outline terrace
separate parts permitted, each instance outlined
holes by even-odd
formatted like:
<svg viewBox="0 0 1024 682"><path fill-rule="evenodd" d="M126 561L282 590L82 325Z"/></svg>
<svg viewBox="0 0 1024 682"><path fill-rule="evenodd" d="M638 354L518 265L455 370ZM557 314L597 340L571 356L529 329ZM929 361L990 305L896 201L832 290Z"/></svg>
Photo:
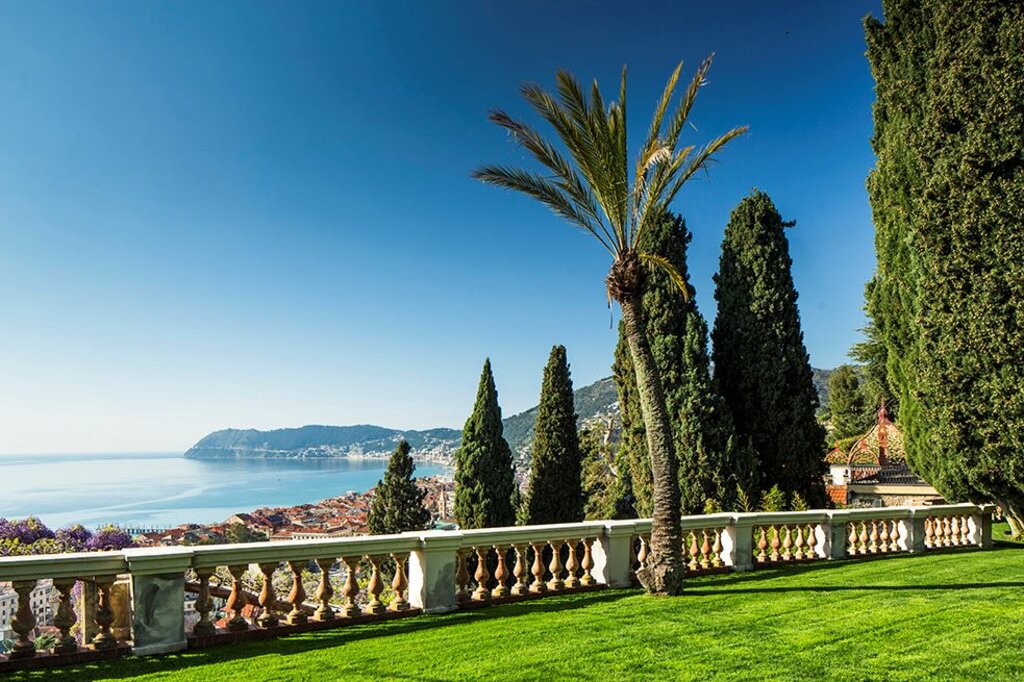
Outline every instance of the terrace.
<svg viewBox="0 0 1024 682"><path fill-rule="evenodd" d="M678 677L707 675L816 678L827 672L860 679L872 675L912 678L940 670L967 676L1004 670L1010 678L1022 663L1000 654L1015 643L1022 622L1015 598L1024 582L1017 548L971 551L991 547L991 509L970 505L959 506L696 516L685 519L692 577L686 598L654 600L631 588L632 572L643 556L649 521L622 521L227 546L138 550L101 554L0 559L0 580L14 580L20 592L49 576L65 596L72 576L97 586L96 634L91 647L44 654L29 653L30 629L18 622L20 652L0 665L11 668L49 664L64 667L21 673L56 679L98 679L174 673L184 679L251 679L255 669L262 678L383 676L443 679L495 674L514 679L626 676L665 673ZM127 626L118 642L109 595L118 575L128 575L131 595ZM217 566L226 566L233 580L223 608L229 617L219 629L211 616L216 598L209 579ZM256 610L247 609L244 575L253 565L264 576ZM307 600L298 573L311 561L323 568L315 599ZM199 623L185 633L182 604L187 589L198 590ZM280 601L273 589L277 570L295 577L289 596ZM329 577L338 559L347 568L338 606ZM186 652L89 662L89 656L121 656L131 646L135 653ZM63 630L69 630L70 596L61 601Z"/></svg>

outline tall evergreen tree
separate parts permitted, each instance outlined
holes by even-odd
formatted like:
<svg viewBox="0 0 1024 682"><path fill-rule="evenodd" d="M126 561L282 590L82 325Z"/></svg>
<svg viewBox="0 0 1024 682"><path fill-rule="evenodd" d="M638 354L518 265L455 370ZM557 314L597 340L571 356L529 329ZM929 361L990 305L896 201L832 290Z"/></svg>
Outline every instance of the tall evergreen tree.
<svg viewBox="0 0 1024 682"><path fill-rule="evenodd" d="M831 427L830 436L835 439L842 439L863 434L871 427L876 406L868 403L856 370L852 365L844 364L837 368L828 379L828 398Z"/></svg>
<svg viewBox="0 0 1024 682"><path fill-rule="evenodd" d="M701 513L709 499L725 508L733 507L736 485L747 486L752 456L749 449L738 446L730 413L712 380L708 350L708 327L697 306L689 280L686 255L692 236L681 217L666 213L645 235L645 249L665 258L676 268L690 295L680 297L678 284L659 271L649 276L643 299L652 351L661 374L675 447L678 456L681 507L684 513ZM620 324L620 340L616 350L613 374L619 393L623 426L620 446L621 456L627 459L637 510L643 516L652 511L652 481L644 427L631 357Z"/></svg>
<svg viewBox="0 0 1024 682"><path fill-rule="evenodd" d="M542 388L536 417L529 484L525 504L527 525L578 522L584 518L584 502L581 480L581 457L577 431L577 416L575 412L572 383L564 346L558 345L553 347L543 374Z"/></svg>
<svg viewBox="0 0 1024 682"><path fill-rule="evenodd" d="M868 310L886 346L888 380L898 395L908 460L914 469L950 499L995 499L1006 509L1016 534L1024 530L1024 290L1024 56L1024 3L1001 0L978 0L968 3L945 0L884 0L885 22L866 20L868 56L876 83L874 147L878 162L867 183L876 229L878 269L869 291Z"/></svg>
<svg viewBox="0 0 1024 682"><path fill-rule="evenodd" d="M756 190L733 210L724 235L719 273L715 276L718 313L713 332L713 358L717 383L732 412L738 434L749 439L758 456L758 493L777 485L788 498L797 493L814 508L825 504L823 476L825 467L822 451L825 434L815 415L819 402L812 380L812 372L803 340L785 228L791 224L784 223L769 196Z"/></svg>
<svg viewBox="0 0 1024 682"><path fill-rule="evenodd" d="M455 490L454 515L460 527L465 529L510 526L517 520L514 504L515 486L512 452L503 436L501 412L490 363L488 358L483 367L473 412L463 427L461 444L455 455Z"/></svg>
<svg viewBox="0 0 1024 682"><path fill-rule="evenodd" d="M415 464L410 454L410 445L403 438L390 458L383 480L378 481L371 503L368 519L370 534L391 534L424 529L430 526L431 513L423 504L427 491L417 486L414 478Z"/></svg>

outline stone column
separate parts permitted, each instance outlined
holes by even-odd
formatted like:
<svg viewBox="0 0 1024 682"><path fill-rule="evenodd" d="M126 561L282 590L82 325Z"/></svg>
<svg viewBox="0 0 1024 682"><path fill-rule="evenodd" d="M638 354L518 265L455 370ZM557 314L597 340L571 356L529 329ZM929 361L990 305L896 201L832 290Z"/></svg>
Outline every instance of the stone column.
<svg viewBox="0 0 1024 682"><path fill-rule="evenodd" d="M969 537L972 544L985 549L990 549L992 546L992 514L994 509L992 505L981 505L976 512L972 513L970 517L970 533Z"/></svg>
<svg viewBox="0 0 1024 682"><path fill-rule="evenodd" d="M925 540L926 535L925 530L925 523L928 512L928 508L914 508L909 511L909 518L900 520L900 524L901 538L906 538L905 543L907 551L914 554L924 553L926 549Z"/></svg>
<svg viewBox="0 0 1024 682"><path fill-rule="evenodd" d="M592 557L594 565L591 572L597 583L619 588L630 587L632 583L632 567L630 563L632 541L636 534L636 521L608 521L602 534L596 537L592 547Z"/></svg>
<svg viewBox="0 0 1024 682"><path fill-rule="evenodd" d="M736 571L743 571L750 570L753 566L753 519L737 515L734 519L732 524L725 527L721 534L722 550L721 554L723 563L727 566L731 566Z"/></svg>
<svg viewBox="0 0 1024 682"><path fill-rule="evenodd" d="M847 541L848 524L852 521L847 513L842 510L838 511L832 511L827 514L829 518L827 532L824 533L824 542L818 546L821 555L828 559L835 560L847 558Z"/></svg>
<svg viewBox="0 0 1024 682"><path fill-rule="evenodd" d="M190 549L181 547L160 547L156 548L129 549L124 551L131 575L131 587L133 655L160 654L183 650L187 647L184 629L184 573L191 565L193 553Z"/></svg>
<svg viewBox="0 0 1024 682"><path fill-rule="evenodd" d="M409 584L408 598L412 607L421 609L426 613L440 613L456 609L456 553L462 541L461 533L449 531L427 531L418 534L420 541L420 547L410 552L407 572Z"/></svg>

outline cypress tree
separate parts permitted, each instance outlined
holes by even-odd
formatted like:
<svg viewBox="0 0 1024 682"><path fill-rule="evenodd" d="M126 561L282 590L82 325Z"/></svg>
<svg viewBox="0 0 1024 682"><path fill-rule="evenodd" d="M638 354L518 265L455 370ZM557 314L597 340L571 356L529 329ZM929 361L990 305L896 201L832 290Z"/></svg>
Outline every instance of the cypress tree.
<svg viewBox="0 0 1024 682"><path fill-rule="evenodd" d="M877 273L869 289L868 311L887 348L887 380L897 393L908 460L914 470L950 499L997 500L1006 511L1016 534L1024 521L1024 311L1024 71L1024 4L1002 0L979 0L965 4L946 0L884 1L885 22L866 20L868 56L876 83L874 147L878 162L867 183L876 229Z"/></svg>
<svg viewBox="0 0 1024 682"><path fill-rule="evenodd" d="M787 499L797 492L814 508L825 504L823 476L825 467L822 451L826 434L816 418L818 399L801 329L785 228L793 223L784 223L769 196L757 190L734 208L724 234L719 273L715 276L718 313L713 332L713 358L717 383L731 410L739 436L748 438L758 456L758 492L778 486Z"/></svg>
<svg viewBox="0 0 1024 682"><path fill-rule="evenodd" d="M679 464L681 506L684 513L701 513L709 500L725 507L731 507L737 485L746 486L751 464L750 449L738 446L728 408L713 382L709 365L707 325L696 304L689 281L686 254L692 235L681 217L667 213L646 233L644 248L667 259L679 272L690 293L689 297L682 296L678 287L661 270L649 273L643 297L643 305L653 353L660 371ZM646 517L652 510L652 479L645 432L631 357L620 326L620 339L615 355L613 374L619 393L622 418L621 456L627 461L637 512Z"/></svg>
<svg viewBox="0 0 1024 682"><path fill-rule="evenodd" d="M463 427L461 444L455 455L455 488L454 515L461 529L510 526L517 520L514 504L515 486L512 452L503 436L501 413L489 359L486 359L483 367L473 412Z"/></svg>
<svg viewBox="0 0 1024 682"><path fill-rule="evenodd" d="M863 434L871 427L875 411L873 405L868 403L856 370L852 365L844 364L837 368L830 376L828 382L829 393L828 398L831 426L831 439L842 439Z"/></svg>
<svg viewBox="0 0 1024 682"><path fill-rule="evenodd" d="M578 522L584 518L584 502L581 480L581 458L571 377L564 346L558 345L553 347L543 374L542 388L536 417L528 491L525 503L525 525Z"/></svg>
<svg viewBox="0 0 1024 682"><path fill-rule="evenodd" d="M368 519L368 523L371 534L391 534L424 529L430 526L431 512L422 504L427 492L417 486L413 477L415 465L411 456L409 444L403 439L399 443L395 451L391 456L383 479L378 482L371 503Z"/></svg>

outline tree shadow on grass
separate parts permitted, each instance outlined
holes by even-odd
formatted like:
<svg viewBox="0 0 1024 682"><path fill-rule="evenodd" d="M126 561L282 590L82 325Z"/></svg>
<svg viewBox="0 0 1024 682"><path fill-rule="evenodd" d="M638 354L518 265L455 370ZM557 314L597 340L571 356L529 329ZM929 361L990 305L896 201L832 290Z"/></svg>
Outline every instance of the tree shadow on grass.
<svg viewBox="0 0 1024 682"><path fill-rule="evenodd" d="M987 583L966 583L911 585L882 585L878 584L852 585L814 585L779 587L723 589L692 589L687 592L690 596L712 596L716 595L811 592L872 591L892 592L897 591L954 591L999 588L1024 588L1024 581L1002 581Z"/></svg>
<svg viewBox="0 0 1024 682"><path fill-rule="evenodd" d="M255 640L151 657L130 657L112 661L10 674L5 680L48 680L86 682L97 680L120 679L149 674L174 672L211 664L237 661L242 670L255 670L255 664L246 662L250 657L266 655L293 656L319 650L335 648L361 640L410 634L459 625L534 614L550 614L613 602L640 594L635 590L602 590L550 599L537 599L478 608L441 615L426 615L375 623L359 624L293 635L269 640ZM387 674L391 679L401 679L401 675ZM417 675L414 679L423 680L423 675ZM249 679L260 679L257 673Z"/></svg>

